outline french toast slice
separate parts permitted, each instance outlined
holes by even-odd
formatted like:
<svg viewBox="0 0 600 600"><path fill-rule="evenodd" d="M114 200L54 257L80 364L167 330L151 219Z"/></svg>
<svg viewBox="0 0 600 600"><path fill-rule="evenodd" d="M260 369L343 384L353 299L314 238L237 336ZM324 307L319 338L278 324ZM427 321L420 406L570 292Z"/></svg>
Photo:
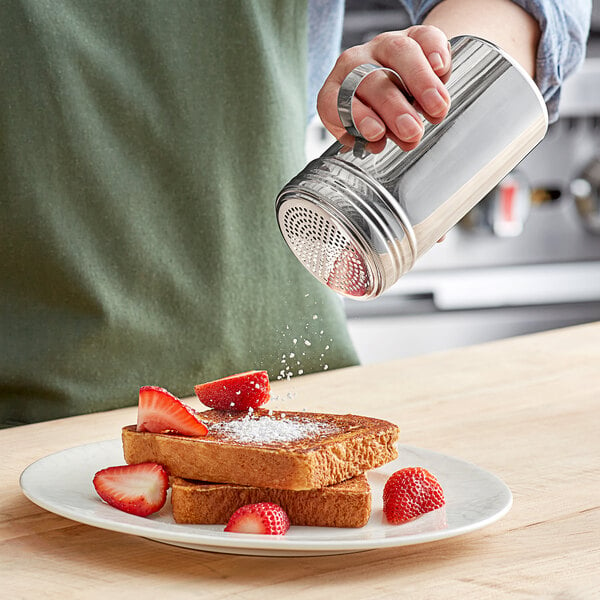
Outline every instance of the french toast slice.
<svg viewBox="0 0 600 600"><path fill-rule="evenodd" d="M365 475L361 474L349 480L320 489L308 490L288 490L229 484L192 481L176 477L171 478L171 500L174 519L179 524L226 524L233 513L239 508L245 505L263 502L272 502L282 507L287 514L292 525L353 528L363 527L368 521L371 511L371 490Z"/></svg>
<svg viewBox="0 0 600 600"><path fill-rule="evenodd" d="M208 428L207 436L191 437L176 434L137 432L135 425L123 427L122 434L124 456L127 463L156 462L164 466L172 476L195 480L291 490L305 490L321 488L344 481L397 458L396 444L399 433L397 426L387 421L356 415L338 415L302 412L287 412L259 409L251 413L210 410L196 414Z"/></svg>

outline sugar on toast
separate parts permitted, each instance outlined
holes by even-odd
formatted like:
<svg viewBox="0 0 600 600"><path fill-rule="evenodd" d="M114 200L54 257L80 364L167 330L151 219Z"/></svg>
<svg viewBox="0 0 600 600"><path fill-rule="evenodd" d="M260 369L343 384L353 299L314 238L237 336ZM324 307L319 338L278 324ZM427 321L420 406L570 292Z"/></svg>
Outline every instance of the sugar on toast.
<svg viewBox="0 0 600 600"><path fill-rule="evenodd" d="M289 490L229 484L192 481L175 477L171 478L171 499L174 521L183 524L226 524L233 513L242 506L262 502L272 502L281 506L287 514L292 525L354 528L363 527L368 521L371 510L371 492L366 476L362 474L349 480L320 489L308 490Z"/></svg>
<svg viewBox="0 0 600 600"><path fill-rule="evenodd" d="M251 413L210 410L198 413L198 417L207 425L208 435L201 437L191 437L167 433L137 432L135 425L123 427L122 434L124 456L127 463L156 462L163 465L172 476L194 480L290 490L307 490L321 488L342 482L397 458L396 442L399 432L397 426L387 421L356 415L338 415L302 412L287 412L258 409Z"/></svg>

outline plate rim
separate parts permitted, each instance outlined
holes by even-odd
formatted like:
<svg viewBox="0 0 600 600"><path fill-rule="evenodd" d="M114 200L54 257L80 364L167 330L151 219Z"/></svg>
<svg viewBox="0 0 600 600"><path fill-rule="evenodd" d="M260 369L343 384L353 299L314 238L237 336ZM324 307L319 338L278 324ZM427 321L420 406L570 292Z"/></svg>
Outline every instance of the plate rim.
<svg viewBox="0 0 600 600"><path fill-rule="evenodd" d="M104 518L89 518L84 515L75 516L66 506L38 497L28 489L27 480L35 470L58 456L77 451L121 444L121 440L116 438L71 446L36 459L20 473L19 483L22 493L32 502L41 508L77 523L175 545L186 544L181 547L190 548L195 545L202 550L213 550L218 552L220 548L261 551L280 551L284 555L294 551L307 556L312 553L354 552L422 544L464 535L488 526L499 520L509 512L513 503L513 493L503 480L493 473L469 461L429 449L406 444L398 444L399 452L403 449L425 453L435 458L439 457L460 463L494 481L508 497L504 506L488 517L458 527L446 528L415 534L386 537L382 536L349 539L315 540L282 536L265 536L257 534L238 534L220 531L218 536L200 533L196 530L185 532L187 525L174 523L167 524L178 529L172 530L157 529L152 527L153 519L124 514L127 518L140 519L140 523L124 523ZM362 527L355 530L362 531Z"/></svg>

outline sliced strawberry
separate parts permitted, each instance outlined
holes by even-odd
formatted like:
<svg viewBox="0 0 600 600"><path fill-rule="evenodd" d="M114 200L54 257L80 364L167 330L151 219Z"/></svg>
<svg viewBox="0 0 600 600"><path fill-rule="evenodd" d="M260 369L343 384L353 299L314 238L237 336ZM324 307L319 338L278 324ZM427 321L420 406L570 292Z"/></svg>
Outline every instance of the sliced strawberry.
<svg viewBox="0 0 600 600"><path fill-rule="evenodd" d="M139 396L137 426L137 431L159 433L176 433L189 436L204 436L207 432L207 428L196 416L193 410L163 388L152 386L140 387Z"/></svg>
<svg viewBox="0 0 600 600"><path fill-rule="evenodd" d="M288 530L290 526L290 522L287 514L282 507L276 504L267 502L245 505L234 512L224 530L228 532L261 534L272 535L284 535Z"/></svg>
<svg viewBox="0 0 600 600"><path fill-rule="evenodd" d="M93 480L94 487L101 498L113 507L128 513L145 517L161 509L165 503L169 481L167 473L161 465L154 463L140 463L140 464L110 467L96 473Z"/></svg>
<svg viewBox="0 0 600 600"><path fill-rule="evenodd" d="M402 524L428 512L438 509L445 504L444 494L441 486L435 477L423 467L408 467L400 470L391 475L385 485L383 493L383 510L388 521L393 524Z"/></svg>
<svg viewBox="0 0 600 600"><path fill-rule="evenodd" d="M257 408L267 402L270 398L270 385L267 371L249 371L195 386L196 395L203 404L211 408L221 410L240 411Z"/></svg>

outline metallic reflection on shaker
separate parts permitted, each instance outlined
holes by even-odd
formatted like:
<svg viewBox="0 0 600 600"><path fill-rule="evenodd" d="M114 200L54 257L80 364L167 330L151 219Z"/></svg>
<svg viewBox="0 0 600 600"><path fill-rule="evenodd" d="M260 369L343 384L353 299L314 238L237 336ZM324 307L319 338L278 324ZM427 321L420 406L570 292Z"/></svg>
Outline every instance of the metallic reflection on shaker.
<svg viewBox="0 0 600 600"><path fill-rule="evenodd" d="M320 157L310 163L281 190L276 202L277 222L288 246L305 267L319 280L340 294L363 300L377 297L397 281L414 263L517 165L544 138L548 123L546 107L539 91L529 76L515 61L494 45L480 38L462 36L451 40L453 68L447 87L451 97L451 107L446 118L436 126L426 122L423 138L416 149L406 153L389 140L380 154L352 153L336 142ZM356 87L362 79L354 77Z"/></svg>

